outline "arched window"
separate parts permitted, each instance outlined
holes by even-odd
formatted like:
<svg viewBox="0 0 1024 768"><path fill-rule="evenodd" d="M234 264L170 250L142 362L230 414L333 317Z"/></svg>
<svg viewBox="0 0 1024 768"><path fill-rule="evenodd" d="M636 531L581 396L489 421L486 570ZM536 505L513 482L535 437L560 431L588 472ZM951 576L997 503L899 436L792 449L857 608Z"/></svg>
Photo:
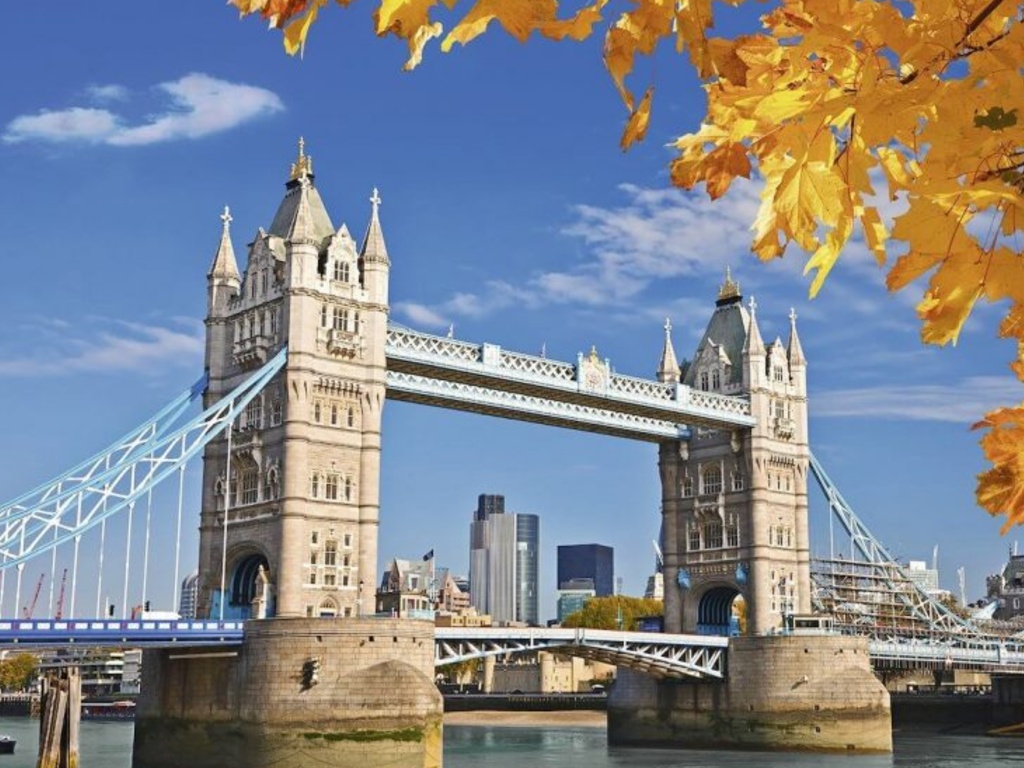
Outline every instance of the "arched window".
<svg viewBox="0 0 1024 768"><path fill-rule="evenodd" d="M326 475L325 488L325 497L329 500L337 500L338 496L338 476L333 474Z"/></svg>
<svg viewBox="0 0 1024 768"><path fill-rule="evenodd" d="M218 478L214 485L215 507L217 509L223 509L225 486L223 479Z"/></svg>
<svg viewBox="0 0 1024 768"><path fill-rule="evenodd" d="M700 389L703 391L708 391L709 387L708 372L705 370L700 372Z"/></svg>
<svg viewBox="0 0 1024 768"><path fill-rule="evenodd" d="M702 494L717 494L721 492L722 488L722 476L720 467L716 464L708 467L702 472Z"/></svg>
<svg viewBox="0 0 1024 768"><path fill-rule="evenodd" d="M328 307L326 303L321 305L320 322L321 327L328 327Z"/></svg>
<svg viewBox="0 0 1024 768"><path fill-rule="evenodd" d="M337 616L338 611L336 603L331 599L327 597L320 605L318 611L318 618L331 618Z"/></svg>
<svg viewBox="0 0 1024 768"><path fill-rule="evenodd" d="M338 421L338 409L337 405L332 404L331 409L330 423L333 426L337 425Z"/></svg>
<svg viewBox="0 0 1024 768"><path fill-rule="evenodd" d="M351 501L352 490L353 484L351 478L346 477L344 483L344 497L346 501Z"/></svg>
<svg viewBox="0 0 1024 768"><path fill-rule="evenodd" d="M720 370L716 369L712 371L712 389L716 390L720 389L721 384L720 377Z"/></svg>
<svg viewBox="0 0 1024 768"><path fill-rule="evenodd" d="M354 427L354 410L350 407L347 414L347 423L348 427Z"/></svg>
<svg viewBox="0 0 1024 768"><path fill-rule="evenodd" d="M775 365L774 368L774 380L777 382L784 382L784 368L780 365Z"/></svg>
<svg viewBox="0 0 1024 768"><path fill-rule="evenodd" d="M321 406L319 402L315 402L314 405L314 421L319 424L321 420Z"/></svg>
<svg viewBox="0 0 1024 768"><path fill-rule="evenodd" d="M267 317L267 313L263 312L260 316L260 327L259 334L262 336L266 336Z"/></svg>
<svg viewBox="0 0 1024 768"><path fill-rule="evenodd" d="M311 480L311 492L310 494L312 498L318 498L320 489L320 477L318 473L313 473Z"/></svg>
<svg viewBox="0 0 1024 768"><path fill-rule="evenodd" d="M693 481L691 477L685 476L683 483L683 489L682 494L684 498L693 497Z"/></svg>

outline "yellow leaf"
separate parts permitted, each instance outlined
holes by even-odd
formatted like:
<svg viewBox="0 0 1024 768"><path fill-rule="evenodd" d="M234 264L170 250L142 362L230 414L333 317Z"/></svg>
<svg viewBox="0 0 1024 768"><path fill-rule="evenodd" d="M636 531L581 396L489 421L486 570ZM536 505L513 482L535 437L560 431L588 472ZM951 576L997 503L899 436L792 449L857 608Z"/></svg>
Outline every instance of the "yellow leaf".
<svg viewBox="0 0 1024 768"><path fill-rule="evenodd" d="M284 30L284 44L286 52L291 55L303 50L310 27L316 19L321 7L326 4L327 0L313 0L305 15L289 23Z"/></svg>
<svg viewBox="0 0 1024 768"><path fill-rule="evenodd" d="M593 25L601 19L600 12L608 0L599 0L579 10L572 19L557 19L558 4L556 0L532 0L528 2L510 2L506 0L478 0L475 4L451 31L442 43L442 50L447 52L457 43L466 44L484 32L491 21L498 21L507 32L521 42L525 42L531 32L536 31L554 40L568 38L579 40L586 38L592 33Z"/></svg>
<svg viewBox="0 0 1024 768"><path fill-rule="evenodd" d="M438 22L430 21L430 12L441 0L381 0L380 5L374 13L376 34L381 37L390 33L406 41L409 49L409 57L403 67L407 70L413 69L421 62L423 50L426 43L442 34L443 26ZM450 8L456 0L442 0Z"/></svg>
<svg viewBox="0 0 1024 768"><path fill-rule="evenodd" d="M984 276L988 258L972 240L964 250L950 254L931 278L928 289L917 307L918 314L923 322L921 334L923 342L941 345L956 342L963 325L977 300L984 291Z"/></svg>
<svg viewBox="0 0 1024 768"><path fill-rule="evenodd" d="M878 147L877 152L884 172L889 183L890 195L895 197L896 191L907 190L912 182L913 178L902 155L897 151L889 147Z"/></svg>
<svg viewBox="0 0 1024 768"><path fill-rule="evenodd" d="M1003 534L1013 525L1024 524L1024 407L1002 408L986 414L984 420L974 425L974 429L989 429L980 441L986 458L993 464L993 468L978 475L976 494L979 504L993 515L1005 515L1007 519L1002 530Z"/></svg>
<svg viewBox="0 0 1024 768"><path fill-rule="evenodd" d="M861 211L860 220L866 244L875 257L879 266L884 265L887 257L885 246L888 235L884 224L881 219L877 209L869 206Z"/></svg>
<svg viewBox="0 0 1024 768"><path fill-rule="evenodd" d="M718 199L726 193L733 179L739 176L749 179L751 171L751 165L747 155L747 150L741 143L729 143L715 149L707 155L705 165L705 179L708 193L711 199Z"/></svg>
<svg viewBox="0 0 1024 768"><path fill-rule="evenodd" d="M814 253L805 265L804 274L812 270L817 270L809 290L812 299L816 296L847 242L852 232L853 216L842 216L837 224L826 236L825 241Z"/></svg>
<svg viewBox="0 0 1024 768"><path fill-rule="evenodd" d="M653 86L649 86L636 109L632 112L621 137L620 146L623 151L628 150L630 146L645 137L648 128L653 90Z"/></svg>
<svg viewBox="0 0 1024 768"><path fill-rule="evenodd" d="M808 250L817 248L816 231L820 223L835 224L843 207L843 200L848 199L845 185L833 168L822 162L815 161L803 163L795 162L783 175L774 199L774 203L779 216L786 221L789 230L800 245Z"/></svg>

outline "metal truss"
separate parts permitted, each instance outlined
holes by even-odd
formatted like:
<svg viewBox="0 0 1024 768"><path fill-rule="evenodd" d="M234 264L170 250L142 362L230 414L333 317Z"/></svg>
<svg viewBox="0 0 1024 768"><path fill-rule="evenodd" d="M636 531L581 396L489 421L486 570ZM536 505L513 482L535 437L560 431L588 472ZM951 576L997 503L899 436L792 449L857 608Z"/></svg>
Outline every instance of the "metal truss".
<svg viewBox="0 0 1024 768"><path fill-rule="evenodd" d="M835 615L838 629L851 634L866 635L874 640L906 647L907 639L946 644L946 648L981 649L994 653L1010 650L1024 650L1020 641L985 631L954 613L909 577L903 567L861 521L815 457L810 455L811 471L828 501L831 513L839 520L849 536L852 549L849 557L817 561L813 574L815 608Z"/></svg>
<svg viewBox="0 0 1024 768"><path fill-rule="evenodd" d="M435 629L435 666L439 667L469 660L541 651L577 656L631 668L659 678L697 679L722 679L725 675L725 662L728 638L720 637L587 629L547 628L452 628Z"/></svg>
<svg viewBox="0 0 1024 768"><path fill-rule="evenodd" d="M241 645L244 621L190 620L158 621L148 620L75 619L71 620L48 619L44 620L26 620L0 621L0 647L18 647L25 646L53 648L96 647L179 647L183 649L208 646L230 647Z"/></svg>
<svg viewBox="0 0 1024 768"><path fill-rule="evenodd" d="M0 524L6 524L27 514L41 505L67 495L69 491L89 482L112 467L128 461L144 452L147 447L176 425L180 417L191 404L202 395L207 383L207 377L204 373L189 389L184 391L157 413L98 453L55 478L0 506Z"/></svg>
<svg viewBox="0 0 1024 768"><path fill-rule="evenodd" d="M4 568L15 566L80 536L103 520L134 504L137 499L178 469L233 422L249 403L284 366L287 358L287 348L283 348L276 356L231 393L187 423L166 433L158 433L128 450L107 454L103 468L76 483L70 483L71 472L59 490L30 507L26 506L0 520L0 555Z"/></svg>
<svg viewBox="0 0 1024 768"><path fill-rule="evenodd" d="M388 399L419 403L525 421L654 442L683 439L689 435L687 427L634 414L620 412L612 409L556 400L455 381L441 380L426 376L388 370L386 376Z"/></svg>
<svg viewBox="0 0 1024 768"><path fill-rule="evenodd" d="M412 375L423 381L467 385L468 389L447 389L445 407L460 407L452 403L465 402L467 410L488 411L476 406L490 406L489 402L479 403L475 397L479 390L527 396L539 403L576 405L584 409L578 412L568 408L560 412L561 420L529 419L513 411L500 414L512 418L522 418L595 431L594 422L584 416L588 407L612 414L629 415L652 423L664 422L673 433L639 438L653 440L679 437L677 424L715 429L749 428L755 424L748 399L692 389L683 385L663 383L614 373L609 360L599 360L594 352L590 356L579 355L575 364L505 350L494 344L477 345L454 339L425 334L390 324L387 332L386 355L390 386L392 374ZM636 437L645 433L630 429L625 432L611 431L619 436Z"/></svg>

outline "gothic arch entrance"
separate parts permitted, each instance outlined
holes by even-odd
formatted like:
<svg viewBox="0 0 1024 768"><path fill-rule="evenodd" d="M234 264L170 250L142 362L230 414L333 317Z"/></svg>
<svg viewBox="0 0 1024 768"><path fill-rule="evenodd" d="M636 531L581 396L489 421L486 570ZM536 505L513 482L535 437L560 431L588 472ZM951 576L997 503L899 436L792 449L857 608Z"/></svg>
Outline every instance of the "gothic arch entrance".
<svg viewBox="0 0 1024 768"><path fill-rule="evenodd" d="M740 623L736 603L737 597L742 600L740 592L736 588L722 585L710 588L699 599L697 611L697 634L727 636L740 634Z"/></svg>
<svg viewBox="0 0 1024 768"><path fill-rule="evenodd" d="M261 553L251 553L238 560L234 567L229 587L229 595L228 608L232 618L252 619L252 608L254 599L262 597L263 587L259 582L261 567L264 578L269 578L270 569L268 559ZM272 615L268 606L267 615Z"/></svg>

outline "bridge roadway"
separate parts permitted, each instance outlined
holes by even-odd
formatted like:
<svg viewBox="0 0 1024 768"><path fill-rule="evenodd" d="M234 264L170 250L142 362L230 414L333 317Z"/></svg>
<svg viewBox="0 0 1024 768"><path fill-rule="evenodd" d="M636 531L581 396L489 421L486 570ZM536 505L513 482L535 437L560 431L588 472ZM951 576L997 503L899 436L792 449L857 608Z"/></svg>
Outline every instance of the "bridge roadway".
<svg viewBox="0 0 1024 768"><path fill-rule="evenodd" d="M439 666L492 656L546 650L627 666L657 677L692 678L724 678L729 638L717 636L669 634L586 629L548 628L439 628L435 629L435 662ZM242 644L244 621L182 620L67 619L0 620L0 648L138 647L145 648L207 648L213 646L226 649ZM869 652L875 665L890 668L954 668L997 671L1024 671L1024 650L1018 641L982 643L950 638L930 641L907 638L869 641Z"/></svg>
<svg viewBox="0 0 1024 768"><path fill-rule="evenodd" d="M475 344L456 339L431 335L392 325L387 330L387 398L655 442L684 438L692 426L716 429L750 428L754 423L747 398L690 389L692 388L613 373L609 361L597 359L596 354L578 356L576 364L509 351L492 344Z"/></svg>

